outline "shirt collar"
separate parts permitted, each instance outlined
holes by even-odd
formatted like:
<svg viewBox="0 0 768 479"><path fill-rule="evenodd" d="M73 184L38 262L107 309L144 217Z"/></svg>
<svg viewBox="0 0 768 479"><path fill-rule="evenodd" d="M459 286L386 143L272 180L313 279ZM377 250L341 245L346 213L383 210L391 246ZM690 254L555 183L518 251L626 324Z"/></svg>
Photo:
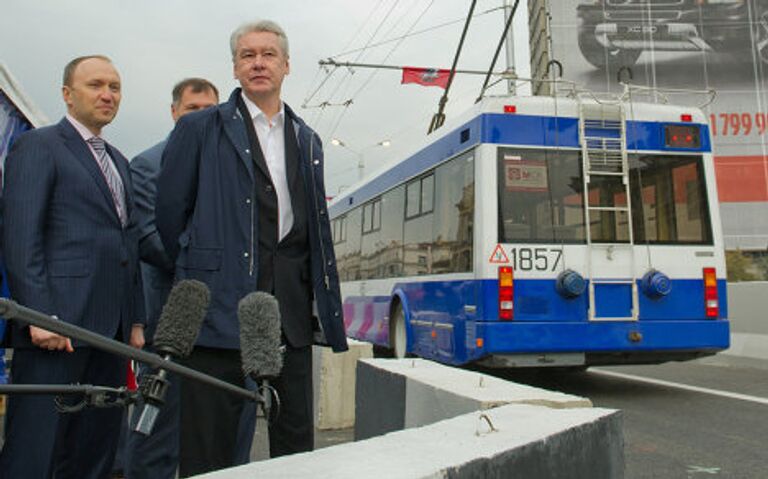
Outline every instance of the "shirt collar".
<svg viewBox="0 0 768 479"><path fill-rule="evenodd" d="M269 123L266 116L260 108L243 93L241 92L242 98L247 108L252 120L255 120L260 117L267 123ZM281 100L280 105L280 110L272 119L272 123L276 126L282 126L284 123L284 119L285 113L284 104Z"/></svg>
<svg viewBox="0 0 768 479"><path fill-rule="evenodd" d="M99 136L93 134L89 129L71 115L67 112L65 116L67 119L86 142L92 138Z"/></svg>

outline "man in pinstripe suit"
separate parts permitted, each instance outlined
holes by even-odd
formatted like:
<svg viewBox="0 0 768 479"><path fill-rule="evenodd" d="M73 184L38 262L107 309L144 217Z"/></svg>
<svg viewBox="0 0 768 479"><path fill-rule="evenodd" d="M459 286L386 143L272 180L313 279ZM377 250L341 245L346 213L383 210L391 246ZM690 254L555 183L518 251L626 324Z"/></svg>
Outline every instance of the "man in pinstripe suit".
<svg viewBox="0 0 768 479"><path fill-rule="evenodd" d="M58 124L27 132L18 138L6 161L3 213L4 221L3 243L11 295L19 303L110 338L126 340L136 347L143 346L143 309L138 268L138 240L130 219L134 208L127 158L100 138L101 130L115 118L121 98L120 77L109 59L100 55L74 58L65 68L62 91L68 114ZM57 414L52 396L11 396L6 417L6 437L0 460L0 478L85 478L102 479L108 476L116 448L122 413L118 408L88 409L72 414ZM116 387L125 384L126 361L73 339L33 327L13 323L9 339L14 351L11 378L15 384L59 384L78 383Z"/></svg>

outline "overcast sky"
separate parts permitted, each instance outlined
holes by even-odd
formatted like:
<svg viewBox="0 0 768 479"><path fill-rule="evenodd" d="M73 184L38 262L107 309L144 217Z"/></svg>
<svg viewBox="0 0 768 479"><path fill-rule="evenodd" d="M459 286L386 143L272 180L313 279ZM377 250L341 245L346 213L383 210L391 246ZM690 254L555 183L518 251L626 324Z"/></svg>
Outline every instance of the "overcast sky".
<svg viewBox="0 0 768 479"><path fill-rule="evenodd" d="M283 99L318 131L326 145L328 194L355 181L358 153L370 168L388 160L403 148L404 136L425 131L443 90L400 84L400 72L388 70L338 69L323 83L327 75L317 65L318 60L333 56L341 61L450 68L464 21L345 56L340 53L462 19L468 13L468 0L131 0L2 0L0 15L0 60L13 74L28 97L55 123L65 111L60 92L62 68L73 57L94 53L111 56L123 79L123 98L117 119L105 131L105 136L130 158L163 138L173 126L170 116L170 92L176 81L189 76L203 76L218 85L224 101L235 86L227 39L233 29L243 22L264 17L278 22L286 31L290 42L291 72L283 86ZM473 21L459 68L486 70L505 21L501 9L483 14L502 5L503 0L478 0ZM466 109L478 94L483 78L479 76L460 76L453 85L447 110L449 117ZM526 71L527 52L524 10L528 2L522 1L516 18L518 71ZM310 107L324 102L339 103L352 99L349 108L331 106L323 109ZM340 138L357 153L329 144L332 137ZM388 138L394 146L385 150L375 144ZM306 108L301 108L307 98L316 91ZM497 71L505 68L503 53Z"/></svg>

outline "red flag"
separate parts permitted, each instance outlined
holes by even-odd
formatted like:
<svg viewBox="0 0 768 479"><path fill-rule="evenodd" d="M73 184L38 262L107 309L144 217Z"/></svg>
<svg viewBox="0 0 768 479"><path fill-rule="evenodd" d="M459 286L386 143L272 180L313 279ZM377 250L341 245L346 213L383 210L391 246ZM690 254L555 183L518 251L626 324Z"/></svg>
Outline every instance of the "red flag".
<svg viewBox="0 0 768 479"><path fill-rule="evenodd" d="M440 69L425 68L407 67L403 67L401 84L415 83L424 86L436 86L445 89L447 86L450 74L450 70Z"/></svg>

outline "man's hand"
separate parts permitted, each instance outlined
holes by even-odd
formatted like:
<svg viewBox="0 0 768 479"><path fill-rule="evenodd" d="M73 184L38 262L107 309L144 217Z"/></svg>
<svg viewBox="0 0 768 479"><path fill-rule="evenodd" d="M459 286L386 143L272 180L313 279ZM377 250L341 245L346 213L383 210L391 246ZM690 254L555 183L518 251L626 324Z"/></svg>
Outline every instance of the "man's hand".
<svg viewBox="0 0 768 479"><path fill-rule="evenodd" d="M29 326L32 343L40 348L52 351L57 350L64 350L71 353L74 349L70 339L55 333L33 326Z"/></svg>
<svg viewBox="0 0 768 479"><path fill-rule="evenodd" d="M138 349L142 349L145 344L144 329L142 325L138 324L132 326L130 337L130 345Z"/></svg>

